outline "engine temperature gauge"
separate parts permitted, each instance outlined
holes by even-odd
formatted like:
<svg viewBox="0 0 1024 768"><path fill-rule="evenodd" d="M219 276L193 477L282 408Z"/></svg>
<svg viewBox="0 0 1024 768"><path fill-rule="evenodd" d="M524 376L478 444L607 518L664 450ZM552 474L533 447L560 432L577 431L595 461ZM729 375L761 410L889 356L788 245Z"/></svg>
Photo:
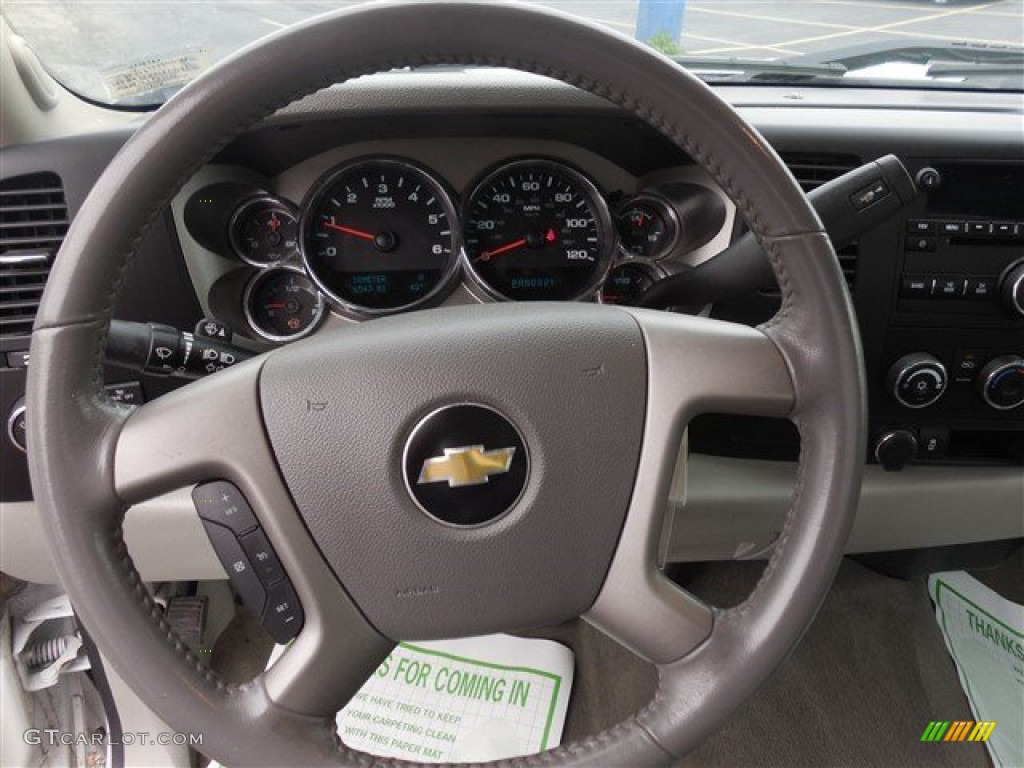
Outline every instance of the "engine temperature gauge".
<svg viewBox="0 0 1024 768"><path fill-rule="evenodd" d="M659 259L669 254L678 239L679 233L678 219L672 208L659 199L652 197L638 197L629 202L619 210L616 219L621 248L627 256L648 259Z"/></svg>
<svg viewBox="0 0 1024 768"><path fill-rule="evenodd" d="M316 328L324 314L324 300L314 284L302 271L292 268L277 268L257 274L249 283L244 296L244 311L250 326L262 337L271 341L290 341L306 335Z"/></svg>
<svg viewBox="0 0 1024 768"><path fill-rule="evenodd" d="M229 239L234 252L244 261L258 267L272 266L298 254L298 226L296 217L287 205L278 199L267 196L260 196L249 200L240 205L233 215L229 224Z"/></svg>

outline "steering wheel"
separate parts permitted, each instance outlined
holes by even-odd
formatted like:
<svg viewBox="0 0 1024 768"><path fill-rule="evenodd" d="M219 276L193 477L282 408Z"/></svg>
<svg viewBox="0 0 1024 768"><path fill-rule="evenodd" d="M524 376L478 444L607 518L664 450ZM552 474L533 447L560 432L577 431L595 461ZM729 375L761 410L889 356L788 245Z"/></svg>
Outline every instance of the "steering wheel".
<svg viewBox="0 0 1024 768"><path fill-rule="evenodd" d="M829 589L853 518L866 439L863 370L854 316L832 247L792 177L758 133L694 76L635 41L562 14L519 6L453 2L375 5L333 13L283 31L236 53L193 82L147 120L111 162L76 217L49 279L33 335L27 397L32 485L59 574L84 624L121 677L177 731L203 734L203 752L231 765L366 765L375 759L349 750L336 737L334 718L398 640L452 637L556 623L581 616L658 667L659 683L653 700L629 719L592 737L508 765L668 764L707 738L757 688L795 645ZM440 64L509 67L552 77L604 98L659 130L702 166L731 197L769 255L784 298L778 316L756 329L701 318L589 304L488 305L418 312L296 342L133 409L113 404L101 387L105 337L123 276L143 234L189 177L227 143L276 109L319 88L389 68ZM245 495L283 564L306 615L301 633L269 670L247 685L227 685L177 639L142 585L121 536L127 507L170 490L213 479L230 481ZM715 610L670 582L659 569L659 542L676 453L688 420L707 411L790 418L802 438L797 489L770 562L749 600L731 610ZM413 496L409 456L424 424L450 435L444 415L467 403L491 414L521 450L516 499L478 496L484 519L469 526L436 519L463 489L439 485L428 515ZM486 449L506 447L476 411L459 429L479 429Z"/></svg>

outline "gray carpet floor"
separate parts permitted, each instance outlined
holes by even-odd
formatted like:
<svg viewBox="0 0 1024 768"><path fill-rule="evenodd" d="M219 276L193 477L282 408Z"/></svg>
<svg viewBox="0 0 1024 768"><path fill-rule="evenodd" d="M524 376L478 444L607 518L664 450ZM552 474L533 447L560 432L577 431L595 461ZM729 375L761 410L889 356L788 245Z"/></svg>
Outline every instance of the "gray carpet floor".
<svg viewBox="0 0 1024 768"><path fill-rule="evenodd" d="M847 559L820 613L798 648L760 692L718 734L678 764L684 768L762 766L847 766L888 768L892 766L990 766L983 744L920 743L920 736L930 720L969 720L973 718L935 620L925 584L888 578ZM578 622L539 634L566 642L577 650L577 675L565 737L583 736L619 720L649 701L656 680L653 670L586 625ZM763 567L760 563L722 563L687 569L677 576L688 588L713 604L725 607L739 603L749 594ZM1024 599L1024 572L1019 554L996 569L974 574L1010 599Z"/></svg>

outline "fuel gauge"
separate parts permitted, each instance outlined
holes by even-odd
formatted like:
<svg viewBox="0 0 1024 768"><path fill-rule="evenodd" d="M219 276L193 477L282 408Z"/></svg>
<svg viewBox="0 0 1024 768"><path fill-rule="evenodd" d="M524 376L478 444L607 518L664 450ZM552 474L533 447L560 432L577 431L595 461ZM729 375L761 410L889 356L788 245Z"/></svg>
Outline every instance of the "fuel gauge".
<svg viewBox="0 0 1024 768"><path fill-rule="evenodd" d="M314 284L303 272L294 268L285 267L268 270L257 274L249 283L243 299L246 318L252 328L262 337L271 341L290 341L305 336L317 327L324 314L324 300Z"/></svg>
<svg viewBox="0 0 1024 768"><path fill-rule="evenodd" d="M288 205L278 199L268 196L260 196L244 202L233 214L229 224L229 238L231 246L240 259L254 266L261 267L273 266L298 254L298 226L296 217Z"/></svg>

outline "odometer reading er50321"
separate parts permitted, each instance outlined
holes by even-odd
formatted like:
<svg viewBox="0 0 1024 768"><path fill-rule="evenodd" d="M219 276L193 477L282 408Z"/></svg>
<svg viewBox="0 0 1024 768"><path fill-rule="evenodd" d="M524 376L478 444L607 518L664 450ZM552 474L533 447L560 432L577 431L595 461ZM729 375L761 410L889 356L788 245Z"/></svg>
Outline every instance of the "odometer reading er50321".
<svg viewBox="0 0 1024 768"><path fill-rule="evenodd" d="M338 168L317 183L304 208L302 223L303 252L308 273L332 302L344 309L360 315L377 315L409 309L432 300L450 285L458 269L458 227L455 209L441 183L422 168L396 158L373 158L356 161Z"/></svg>
<svg viewBox="0 0 1024 768"><path fill-rule="evenodd" d="M607 206L594 184L579 173L561 164L543 160L522 160L505 165L488 175L475 189L467 201L464 217L464 243L467 268L479 284L495 298L510 300L575 300L591 295L599 286L610 264L615 247L615 236Z"/></svg>

